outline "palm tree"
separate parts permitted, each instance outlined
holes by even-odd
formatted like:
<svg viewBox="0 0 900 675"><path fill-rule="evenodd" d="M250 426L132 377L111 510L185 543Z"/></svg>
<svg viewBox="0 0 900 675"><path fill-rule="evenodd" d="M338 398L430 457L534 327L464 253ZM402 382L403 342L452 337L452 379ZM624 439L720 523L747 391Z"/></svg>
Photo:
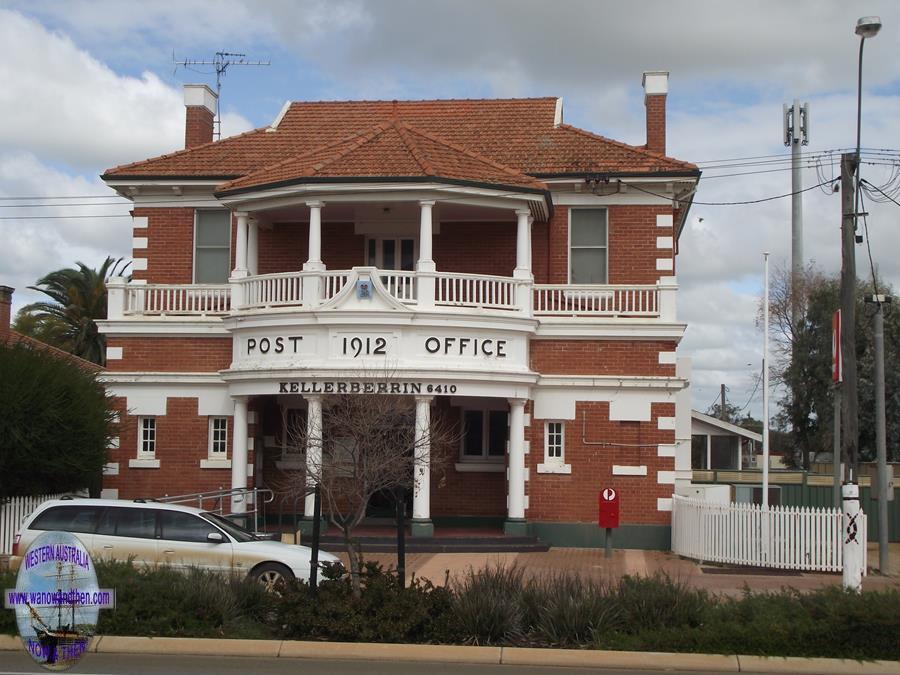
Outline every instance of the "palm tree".
<svg viewBox="0 0 900 675"><path fill-rule="evenodd" d="M129 263L122 265L122 259L107 258L99 269L95 270L80 262L76 263L78 269L66 268L54 271L38 280L37 285L28 287L48 296L53 302L38 302L28 305L22 309L16 324L28 325L30 321L24 315L31 315L35 326L52 326L53 344L75 355L101 365L105 364L105 339L99 332L95 320L105 318L107 314L107 299L106 280L111 276L121 275Z"/></svg>

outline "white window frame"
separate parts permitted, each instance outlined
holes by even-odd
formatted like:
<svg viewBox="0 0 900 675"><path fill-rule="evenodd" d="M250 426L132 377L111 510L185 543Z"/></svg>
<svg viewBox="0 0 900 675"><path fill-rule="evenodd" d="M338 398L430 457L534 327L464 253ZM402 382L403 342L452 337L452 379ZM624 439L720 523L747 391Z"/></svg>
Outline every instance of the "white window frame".
<svg viewBox="0 0 900 675"><path fill-rule="evenodd" d="M509 443L509 409L497 407L465 407L460 409L460 436L459 459L460 464L467 464L505 466ZM466 438L465 429L465 420L467 412L479 412L483 413L482 422L482 454L478 456L465 454L465 445ZM507 436L503 454L497 455L489 455L490 423L490 416L491 412L502 412L506 414Z"/></svg>
<svg viewBox="0 0 900 675"><path fill-rule="evenodd" d="M233 224L233 219L231 213L228 209L206 208L197 208L194 212L193 243L192 244L192 282L196 284L201 282L197 281L198 244L197 239L199 215L202 212L224 212L228 214L228 262L226 266L226 279L220 283L227 283L229 277L231 272L231 248ZM210 248L220 249L225 247L220 246L216 247L203 247ZM203 282L206 283L216 283L214 282Z"/></svg>
<svg viewBox="0 0 900 675"><path fill-rule="evenodd" d="M210 460L223 461L228 459L228 417L224 416L210 416L208 430L208 457ZM216 428L219 423L223 424L224 428L218 429ZM217 449L217 445L221 445L221 449ZM216 436L221 432L221 437Z"/></svg>
<svg viewBox="0 0 900 675"><path fill-rule="evenodd" d="M155 459L158 436L157 420L155 416L142 416L138 418L137 451L137 459ZM146 431L152 431L152 440L145 438ZM148 422L152 423L152 430L146 429L144 424ZM145 443L149 443L151 447L150 451L146 449Z"/></svg>
<svg viewBox="0 0 900 675"><path fill-rule="evenodd" d="M568 283L572 285L572 266L573 258L572 253L573 249L571 231L572 233L572 215L574 211L591 210L604 212L606 240L604 246L579 246L574 248L585 249L603 249L606 259L606 280L601 284L595 285L605 285L609 283L609 264L610 260L609 251L609 231L610 227L609 218L609 210L604 207L596 207L592 206L578 208L570 207L568 212L567 243L567 273Z"/></svg>
<svg viewBox="0 0 900 675"><path fill-rule="evenodd" d="M393 240L395 243L395 262L399 265L391 269L392 271L403 272L414 272L419 259L419 243L418 236L408 235L370 235L365 238L363 257L366 265L370 266L369 255L369 249L371 240L376 242L376 258L374 266L378 269L387 269L383 267L383 254L382 243L386 240ZM413 244L413 266L412 270L402 270L399 266L401 255L401 240L412 240Z"/></svg>
<svg viewBox="0 0 900 675"><path fill-rule="evenodd" d="M565 463L565 445L566 425L564 420L545 420L544 425L544 461L538 465L537 469L538 473L552 473L571 474L571 464ZM555 443L551 445L551 435L555 435L559 434L558 456L554 452L551 456L551 448L555 447ZM558 431L551 428L558 425Z"/></svg>

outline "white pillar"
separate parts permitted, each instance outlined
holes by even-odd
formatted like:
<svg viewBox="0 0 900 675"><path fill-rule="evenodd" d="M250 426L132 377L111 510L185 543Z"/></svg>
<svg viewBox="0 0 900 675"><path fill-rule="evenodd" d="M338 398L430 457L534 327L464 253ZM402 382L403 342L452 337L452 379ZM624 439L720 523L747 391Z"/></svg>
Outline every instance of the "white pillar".
<svg viewBox="0 0 900 675"><path fill-rule="evenodd" d="M234 427L231 469L231 489L247 488L247 474L248 452L247 398L243 396L237 396L232 398L234 404L233 427ZM232 513L246 513L246 496L232 498Z"/></svg>
<svg viewBox="0 0 900 675"><path fill-rule="evenodd" d="M247 267L250 275L258 275L258 224L255 219L250 218L248 224L247 257Z"/></svg>
<svg viewBox="0 0 900 675"><path fill-rule="evenodd" d="M417 265L417 271L435 271L435 264L432 258L433 213L434 201L420 201L420 225L419 248L419 257Z"/></svg>
<svg viewBox="0 0 900 675"><path fill-rule="evenodd" d="M109 277L106 283L107 291L107 319L114 320L123 318L127 309L126 304L126 281L124 277L119 276Z"/></svg>
<svg viewBox="0 0 900 675"><path fill-rule="evenodd" d="M247 264L248 215L246 212L236 212L237 227L235 257L235 267L232 274L233 277L246 277L248 272Z"/></svg>
<svg viewBox="0 0 900 675"><path fill-rule="evenodd" d="M413 502L413 520L421 522L430 522L430 407L433 396L417 396L415 411L415 442L413 472L414 483Z"/></svg>
<svg viewBox="0 0 900 675"><path fill-rule="evenodd" d="M525 445L524 434L525 430L524 411L526 399L509 399L510 409L510 424L508 470L508 515L505 531L509 533L524 534L525 502Z"/></svg>
<svg viewBox="0 0 900 675"><path fill-rule="evenodd" d="M519 278L532 278L530 253L531 225L532 220L530 211L526 210L516 210L517 217L516 264L514 272L514 277Z"/></svg>
<svg viewBox="0 0 900 675"><path fill-rule="evenodd" d="M853 483L845 483L842 487L842 497L843 511L841 536L843 560L842 581L843 588L859 593L862 589L862 582L864 554L867 543L867 532L860 517L859 486Z"/></svg>
<svg viewBox="0 0 900 675"><path fill-rule="evenodd" d="M305 398L307 402L307 433L306 456L306 484L308 492L305 498L304 507L304 517L309 519L313 518L314 510L314 496L312 489L319 480L320 473L322 469L322 398L318 396L309 396Z"/></svg>
<svg viewBox="0 0 900 675"><path fill-rule="evenodd" d="M325 269L324 265L321 259L321 211L324 206L323 201L310 201L305 203L310 209L308 248L308 259L304 264L302 269L306 270L321 271Z"/></svg>

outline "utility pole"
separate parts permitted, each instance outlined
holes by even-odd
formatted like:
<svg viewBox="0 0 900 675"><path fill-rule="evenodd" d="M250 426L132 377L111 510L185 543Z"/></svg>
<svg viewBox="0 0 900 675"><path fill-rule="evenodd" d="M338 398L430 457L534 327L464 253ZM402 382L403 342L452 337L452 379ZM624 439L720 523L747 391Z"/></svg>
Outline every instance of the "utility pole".
<svg viewBox="0 0 900 675"><path fill-rule="evenodd" d="M855 344L856 286L856 271L855 250L856 238L855 187L854 183L858 159L856 153L844 153L841 160L842 250L842 262L840 284L842 378L842 454L849 466L851 482L858 478L858 415L857 364Z"/></svg>
<svg viewBox="0 0 900 675"><path fill-rule="evenodd" d="M884 338L883 305L891 302L891 296L876 294L865 299L875 305L874 324L874 358L875 382L876 444L878 513L879 569L884 576L890 574L889 551L889 539L888 504L889 478L887 464L886 439L885 384L884 363Z"/></svg>
<svg viewBox="0 0 900 675"><path fill-rule="evenodd" d="M720 385L720 419L723 421L727 421L726 406L726 386L724 383Z"/></svg>
<svg viewBox="0 0 900 675"><path fill-rule="evenodd" d="M784 144L791 147L792 159L792 204L791 289L791 309L792 325L796 326L799 321L801 308L797 293L804 266L803 247L801 154L801 147L809 144L809 103L801 104L796 98L791 106L783 105Z"/></svg>
<svg viewBox="0 0 900 675"><path fill-rule="evenodd" d="M210 65L215 67L216 81L216 110L214 122L214 138L221 139L221 117L220 112L221 90L221 80L224 76L229 66L270 66L272 61L247 61L246 54L221 51L217 51L213 60L207 60L187 59L179 61L175 60L173 51L173 59L176 71L178 66L186 68L199 65L203 66Z"/></svg>

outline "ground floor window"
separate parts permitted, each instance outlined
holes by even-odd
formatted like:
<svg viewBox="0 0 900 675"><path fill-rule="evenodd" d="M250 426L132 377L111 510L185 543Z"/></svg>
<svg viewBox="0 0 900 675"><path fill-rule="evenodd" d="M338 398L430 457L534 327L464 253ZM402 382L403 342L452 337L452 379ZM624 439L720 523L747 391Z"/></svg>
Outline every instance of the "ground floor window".
<svg viewBox="0 0 900 675"><path fill-rule="evenodd" d="M564 423L557 421L549 421L545 423L545 455L544 462L547 464L555 464L560 465L565 462L564 453Z"/></svg>
<svg viewBox="0 0 900 675"><path fill-rule="evenodd" d="M466 461L502 462L505 454L508 438L508 412L504 410L487 410L466 409L462 411L462 438L461 459Z"/></svg>
<svg viewBox="0 0 900 675"><path fill-rule="evenodd" d="M154 458L156 447L156 417L138 417L138 458Z"/></svg>
<svg viewBox="0 0 900 675"><path fill-rule="evenodd" d="M211 417L209 420L209 459L215 459L222 460L226 459L227 455L228 417Z"/></svg>

